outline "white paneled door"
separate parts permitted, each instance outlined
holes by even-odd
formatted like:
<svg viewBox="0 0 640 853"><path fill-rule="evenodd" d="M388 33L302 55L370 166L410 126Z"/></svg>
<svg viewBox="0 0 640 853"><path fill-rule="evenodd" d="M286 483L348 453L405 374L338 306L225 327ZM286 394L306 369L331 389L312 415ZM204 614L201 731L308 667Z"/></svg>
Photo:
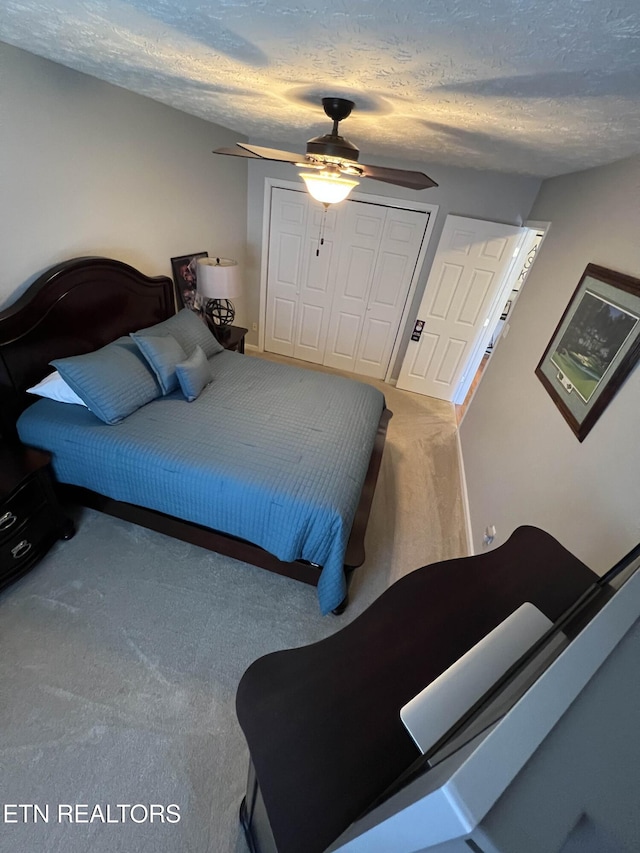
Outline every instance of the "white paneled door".
<svg viewBox="0 0 640 853"><path fill-rule="evenodd" d="M458 386L470 368L469 360L493 315L504 304L503 291L509 282L508 275L528 230L515 226L449 215L446 220L418 314L418 320L407 349L396 387L451 401L455 398Z"/></svg>
<svg viewBox="0 0 640 853"><path fill-rule="evenodd" d="M265 350L378 378L385 376L427 229L430 213L353 200L329 208L327 213L305 193L279 188L272 188L267 285Z"/></svg>
<svg viewBox="0 0 640 853"><path fill-rule="evenodd" d="M382 379L386 372L427 225L427 216L422 212L351 201L344 211L340 258L335 286L329 334L323 364Z"/></svg>
<svg viewBox="0 0 640 853"><path fill-rule="evenodd" d="M268 292L265 345L268 351L322 364L331 306L331 286L335 276L336 257L335 244L336 211L330 207L324 222L324 240L321 252L317 253L324 209L316 207L311 209L306 194L275 188L272 195L268 269Z"/></svg>

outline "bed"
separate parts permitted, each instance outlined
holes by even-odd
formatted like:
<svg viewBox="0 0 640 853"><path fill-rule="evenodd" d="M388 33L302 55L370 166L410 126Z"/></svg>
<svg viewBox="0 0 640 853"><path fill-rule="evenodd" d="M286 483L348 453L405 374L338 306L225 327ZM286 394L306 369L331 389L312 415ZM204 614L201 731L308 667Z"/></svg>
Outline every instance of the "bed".
<svg viewBox="0 0 640 853"><path fill-rule="evenodd" d="M63 497L235 558L316 586L321 612L340 612L346 604L349 575L364 562L364 537L390 415L379 390L351 379L283 365L224 350L196 316L185 310L176 314L173 283L168 277L147 277L127 264L106 258L79 258L59 264L41 275L16 303L0 313L0 396L2 436L50 451L53 470ZM137 392L136 380L126 373L135 356L144 365L132 368L148 392L152 382L158 390L111 419L89 399L90 407L35 397L25 391L52 371L51 361L73 388L77 369L90 367L91 382L100 376L96 398L100 404L115 372L123 375L118 399ZM198 358L209 379L189 403L183 386L166 384L157 364L148 363L148 343L167 345L181 341L186 366ZM115 359L107 384L100 373L109 359ZM190 354L192 324L200 345ZM189 327L188 342L179 336Z"/></svg>

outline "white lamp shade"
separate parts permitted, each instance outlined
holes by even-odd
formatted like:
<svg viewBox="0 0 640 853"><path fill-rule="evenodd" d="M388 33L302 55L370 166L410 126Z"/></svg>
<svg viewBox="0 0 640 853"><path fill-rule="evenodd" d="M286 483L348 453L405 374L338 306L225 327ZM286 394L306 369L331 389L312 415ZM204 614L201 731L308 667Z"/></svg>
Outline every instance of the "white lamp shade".
<svg viewBox="0 0 640 853"><path fill-rule="evenodd" d="M241 286L238 263L234 260L226 258L203 258L197 260L197 289L199 294L206 299L225 299L230 300L240 295L241 291Z"/></svg>
<svg viewBox="0 0 640 853"><path fill-rule="evenodd" d="M331 173L315 172L317 173L299 173L305 182L308 190L312 197L318 201L325 204L337 203L345 200L353 188L358 185L358 181L347 179Z"/></svg>

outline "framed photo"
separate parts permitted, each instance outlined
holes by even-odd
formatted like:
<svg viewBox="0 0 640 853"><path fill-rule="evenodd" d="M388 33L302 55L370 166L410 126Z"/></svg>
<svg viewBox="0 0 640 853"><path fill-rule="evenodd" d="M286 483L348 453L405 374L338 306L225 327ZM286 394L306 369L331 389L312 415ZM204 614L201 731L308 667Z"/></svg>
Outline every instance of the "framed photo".
<svg viewBox="0 0 640 853"><path fill-rule="evenodd" d="M535 372L578 439L582 441L605 410L640 358L640 280L590 263L586 269Z"/></svg>
<svg viewBox="0 0 640 853"><path fill-rule="evenodd" d="M208 252L205 251L171 258L172 271L177 294L178 308L188 307L199 313L196 303L197 265L198 258L208 257Z"/></svg>

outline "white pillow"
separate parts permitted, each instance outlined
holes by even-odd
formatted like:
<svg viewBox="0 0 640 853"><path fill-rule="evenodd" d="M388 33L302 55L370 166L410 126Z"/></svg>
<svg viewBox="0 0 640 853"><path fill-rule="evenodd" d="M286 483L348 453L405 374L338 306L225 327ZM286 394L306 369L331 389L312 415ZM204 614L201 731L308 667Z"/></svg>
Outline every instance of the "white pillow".
<svg viewBox="0 0 640 853"><path fill-rule="evenodd" d="M28 389L27 392L61 402L81 405L86 407L86 403L76 394L57 371L54 371L34 386Z"/></svg>

